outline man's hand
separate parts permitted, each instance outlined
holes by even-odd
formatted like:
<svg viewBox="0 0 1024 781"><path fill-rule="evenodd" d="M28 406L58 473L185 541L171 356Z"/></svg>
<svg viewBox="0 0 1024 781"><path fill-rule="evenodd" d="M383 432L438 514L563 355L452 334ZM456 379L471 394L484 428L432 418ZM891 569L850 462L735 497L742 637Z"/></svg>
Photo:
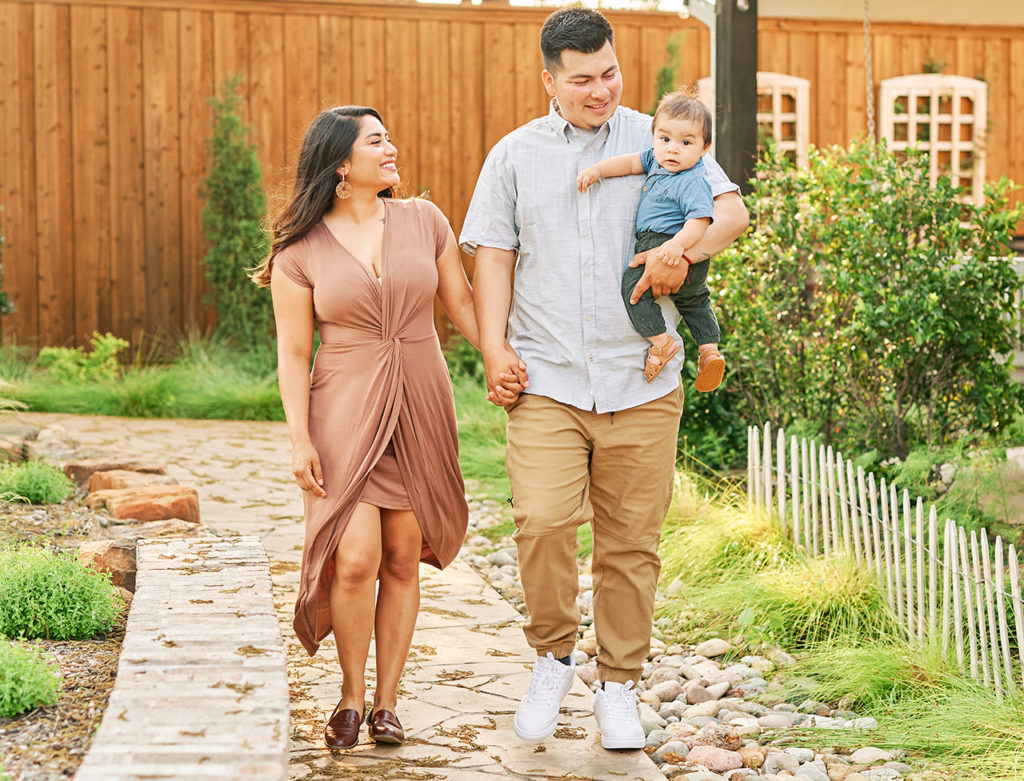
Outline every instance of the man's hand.
<svg viewBox="0 0 1024 781"><path fill-rule="evenodd" d="M521 360L506 341L500 349L483 350L486 380L488 391L487 400L499 406L508 406L517 400L520 393L530 385L525 362Z"/></svg>
<svg viewBox="0 0 1024 781"><path fill-rule="evenodd" d="M689 260L685 254L685 247L679 242L672 238L657 248L656 260L668 267L677 267L684 259L689 266Z"/></svg>
<svg viewBox="0 0 1024 781"><path fill-rule="evenodd" d="M585 192L590 186L598 181L602 178L599 167L595 165L585 169L578 175L577 183L578 191L581 193Z"/></svg>
<svg viewBox="0 0 1024 781"><path fill-rule="evenodd" d="M656 254L660 247L635 255L629 266L634 267L645 264L645 270L641 278L634 287L630 300L630 304L635 304L646 290L650 289L652 294L655 298L675 292L685 281L689 268L689 264L683 264L673 267L668 267L659 260Z"/></svg>

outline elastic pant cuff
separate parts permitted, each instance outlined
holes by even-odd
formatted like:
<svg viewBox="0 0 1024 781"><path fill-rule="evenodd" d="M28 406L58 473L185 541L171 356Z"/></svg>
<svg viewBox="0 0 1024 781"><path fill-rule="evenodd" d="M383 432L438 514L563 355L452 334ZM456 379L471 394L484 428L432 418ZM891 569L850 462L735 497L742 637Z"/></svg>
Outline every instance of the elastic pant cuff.
<svg viewBox="0 0 1024 781"><path fill-rule="evenodd" d="M560 659L573 653L576 645L572 641L568 641L546 648L536 648L538 656L544 656L550 652L555 659Z"/></svg>
<svg viewBox="0 0 1024 781"><path fill-rule="evenodd" d="M642 669L630 670L609 667L599 662L597 666L598 677L601 682L613 682L623 684L631 681L635 684L639 682L642 673Z"/></svg>

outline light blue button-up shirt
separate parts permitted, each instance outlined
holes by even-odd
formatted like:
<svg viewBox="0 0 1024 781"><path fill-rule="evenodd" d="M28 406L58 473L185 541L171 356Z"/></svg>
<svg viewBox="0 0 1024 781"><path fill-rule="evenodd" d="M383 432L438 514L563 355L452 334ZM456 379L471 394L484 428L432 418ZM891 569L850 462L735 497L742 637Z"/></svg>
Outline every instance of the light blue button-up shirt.
<svg viewBox="0 0 1024 781"><path fill-rule="evenodd" d="M549 114L525 124L501 139L490 151L480 174L460 237L461 248L474 255L478 246L517 251L513 297L508 325L508 340L527 365L531 385L527 392L542 395L577 408L605 413L633 407L667 395L678 386L682 350L652 383L645 382L642 369L648 341L632 328L621 294L621 275L633 256L635 220L644 174L602 179L582 194L576 190L577 174L609 156L640 152L652 143L651 117L621 106L597 132L580 131L558 115L553 103ZM713 195L737 190L714 160L704 157ZM680 316L668 297L659 300L669 330L675 330Z"/></svg>

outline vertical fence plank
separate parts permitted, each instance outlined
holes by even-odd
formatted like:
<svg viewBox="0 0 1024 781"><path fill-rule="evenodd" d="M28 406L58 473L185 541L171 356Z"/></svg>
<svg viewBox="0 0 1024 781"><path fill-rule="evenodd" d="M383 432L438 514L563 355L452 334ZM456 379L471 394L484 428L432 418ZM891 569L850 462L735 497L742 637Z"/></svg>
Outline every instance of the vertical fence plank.
<svg viewBox="0 0 1024 781"><path fill-rule="evenodd" d="M746 512L753 514L754 510L755 495L757 492L757 487L754 483L754 465L756 458L754 454L754 427L749 425L746 429Z"/></svg>
<svg viewBox="0 0 1024 781"><path fill-rule="evenodd" d="M797 545L800 538L799 523L800 493L800 482L801 474L799 466L798 447L796 436L791 436L790 443L791 478L792 484L791 496L792 500L792 542Z"/></svg>
<svg viewBox="0 0 1024 781"><path fill-rule="evenodd" d="M983 598L981 563L979 552L978 539L976 532L972 530L970 535L971 557L971 569L973 576L973 582L980 654L982 664L983 678L985 685L990 685L991 679L989 664L987 641L986 614Z"/></svg>
<svg viewBox="0 0 1024 781"><path fill-rule="evenodd" d="M916 559L917 620L917 634L919 639L923 639L926 619L925 608L924 556L925 552L923 500L918 496L916 507L916 525L915 529Z"/></svg>
<svg viewBox="0 0 1024 781"><path fill-rule="evenodd" d="M905 489L903 493L903 541L905 556L905 587L907 607L907 631L912 638L916 633L913 567L914 554L912 542L911 517L911 510L909 492Z"/></svg>
<svg viewBox="0 0 1024 781"><path fill-rule="evenodd" d="M851 528L853 540L855 557L858 564L862 564L862 544L860 530L860 523L857 511L856 492L856 486L852 462L847 459L846 466L846 476L848 500L850 511Z"/></svg>
<svg viewBox="0 0 1024 781"><path fill-rule="evenodd" d="M1004 548L1002 537L997 536L995 546L995 582L996 600L1004 675L1007 688L1010 689L1014 684L1013 678L1006 607Z"/></svg>
<svg viewBox="0 0 1024 781"><path fill-rule="evenodd" d="M989 641L990 645L992 665L992 677L997 693L1001 694L1003 689L1000 653L993 586L993 578L988 540L986 529L982 529L981 535L982 570L984 578L984 591L987 616Z"/></svg>
<svg viewBox="0 0 1024 781"><path fill-rule="evenodd" d="M786 509L786 485L785 452L785 438L783 429L780 428L777 433L776 455L777 459L777 494L778 516L783 529L785 525Z"/></svg>
<svg viewBox="0 0 1024 781"><path fill-rule="evenodd" d="M865 484L865 473L863 467L858 467L857 472L857 484L858 508L861 524L861 528L864 545L865 562L868 569L872 568L873 562L873 558L876 554L872 552L870 528L870 517L868 511L867 494Z"/></svg>
<svg viewBox="0 0 1024 781"><path fill-rule="evenodd" d="M881 525L878 508L876 483L874 474L869 474L868 479L871 523L873 544L875 552L875 572L878 582L882 581L883 558L886 556L881 546L880 531Z"/></svg>
<svg viewBox="0 0 1024 781"><path fill-rule="evenodd" d="M890 485L890 519L893 537L894 563L894 579L897 608L896 613L901 627L905 626L905 607L903 597L903 570L901 554L901 534L900 530L896 488Z"/></svg>
<svg viewBox="0 0 1024 781"><path fill-rule="evenodd" d="M887 484L883 477L880 484L881 502L881 522L885 560L886 582L886 594L889 606L895 616L897 613L893 574L893 554L889 518Z"/></svg>
<svg viewBox="0 0 1024 781"><path fill-rule="evenodd" d="M958 530L953 520L947 520L947 539L950 549L953 594L954 628L957 660L962 672L965 668L965 651L963 633L963 610L961 594L960 564Z"/></svg>
<svg viewBox="0 0 1024 781"><path fill-rule="evenodd" d="M809 458L808 452L809 447L807 438L801 438L801 469L803 477L803 542L805 550L810 550L812 517L810 505L810 487L812 476L809 464L814 463Z"/></svg>
<svg viewBox="0 0 1024 781"><path fill-rule="evenodd" d="M928 557L929 587L928 592L929 606L928 635L931 639L935 639L937 628L937 582L938 550L937 517L934 505L931 505L929 514Z"/></svg>
<svg viewBox="0 0 1024 781"><path fill-rule="evenodd" d="M844 465L844 460L841 454L837 454L836 463L836 481L838 485L839 501L840 510L842 521L842 531L843 543L846 553L849 554L852 549L852 544L850 524L850 514L848 502Z"/></svg>
<svg viewBox="0 0 1024 781"><path fill-rule="evenodd" d="M827 484L827 449L824 445L819 447L818 458L819 495L821 504L821 526L822 550L825 557L830 557L832 545L831 534L831 521L829 495Z"/></svg>
<svg viewBox="0 0 1024 781"><path fill-rule="evenodd" d="M943 657L949 653L950 621L951 617L950 610L952 566L954 560L951 556L952 544L950 529L951 522L948 518L944 525L943 564L942 630L942 647Z"/></svg>
<svg viewBox="0 0 1024 781"><path fill-rule="evenodd" d="M1024 683L1024 603L1022 603L1020 583L1018 557L1015 547L1011 544L1008 551L1011 591L1010 591L1014 616L1017 645L1018 662L1020 666L1022 677Z"/></svg>
<svg viewBox="0 0 1024 781"><path fill-rule="evenodd" d="M835 472L835 454L830 446L827 452L827 462L826 471L828 479L829 514L830 522L830 534L832 542L832 552L834 556L840 548L840 526L838 500L836 489Z"/></svg>
<svg viewBox="0 0 1024 781"><path fill-rule="evenodd" d="M752 429L752 454L753 458L752 479L752 489L753 503L755 508L760 512L763 496L761 490L760 447L760 428L755 426Z"/></svg>
<svg viewBox="0 0 1024 781"><path fill-rule="evenodd" d="M818 446L813 439L810 444L810 480L811 502L812 519L811 520L811 544L809 549L815 556L818 551L819 519L819 504L817 494L818 478L817 480L818 462L817 454Z"/></svg>
<svg viewBox="0 0 1024 781"><path fill-rule="evenodd" d="M977 681L979 672L978 653L976 638L976 627L973 604L973 595L971 585L971 579L966 536L964 529L958 527L958 545L960 556L960 570L962 578L963 599L967 621L970 662L970 676Z"/></svg>
<svg viewBox="0 0 1024 781"><path fill-rule="evenodd" d="M762 480L761 499L765 513L770 513L772 509L772 483L771 424L767 421L764 425L762 442L763 448L762 466L763 472Z"/></svg>

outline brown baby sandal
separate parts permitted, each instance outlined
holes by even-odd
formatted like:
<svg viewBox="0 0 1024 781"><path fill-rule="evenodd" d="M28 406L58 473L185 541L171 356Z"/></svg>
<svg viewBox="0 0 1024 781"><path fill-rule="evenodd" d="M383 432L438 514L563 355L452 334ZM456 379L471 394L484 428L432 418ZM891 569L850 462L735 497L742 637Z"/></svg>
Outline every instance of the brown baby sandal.
<svg viewBox="0 0 1024 781"><path fill-rule="evenodd" d="M725 368L725 360L718 350L709 350L700 354L698 361L698 369L695 381L695 388L701 392L709 392L718 388L723 380Z"/></svg>

